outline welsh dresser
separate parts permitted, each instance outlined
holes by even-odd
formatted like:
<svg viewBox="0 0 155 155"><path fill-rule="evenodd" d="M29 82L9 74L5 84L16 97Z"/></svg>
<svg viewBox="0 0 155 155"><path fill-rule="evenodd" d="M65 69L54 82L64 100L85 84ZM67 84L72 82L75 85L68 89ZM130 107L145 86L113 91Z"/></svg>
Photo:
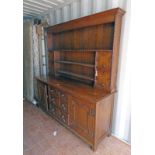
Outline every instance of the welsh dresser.
<svg viewBox="0 0 155 155"><path fill-rule="evenodd" d="M39 106L41 109L52 117L73 133L90 145L93 150L97 150L97 145L102 141L104 137L109 136L111 132L112 115L113 111L114 97L117 91L116 86L120 38L122 17L125 12L119 8L113 9L91 15L45 28L46 47L48 55L48 76L44 76L36 77L37 81L38 98Z"/></svg>

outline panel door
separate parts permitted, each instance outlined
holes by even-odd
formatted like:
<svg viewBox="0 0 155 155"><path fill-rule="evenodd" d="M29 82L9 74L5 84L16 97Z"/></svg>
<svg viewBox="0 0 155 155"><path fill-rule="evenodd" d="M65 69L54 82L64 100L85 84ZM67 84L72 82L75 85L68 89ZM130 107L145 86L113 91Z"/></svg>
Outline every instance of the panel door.
<svg viewBox="0 0 155 155"><path fill-rule="evenodd" d="M103 52L97 52L96 61L97 61L96 64L97 62L96 74L97 72L96 77L96 84L103 87L107 90L111 89L110 88L111 72L111 64L112 52L108 52L107 51Z"/></svg>
<svg viewBox="0 0 155 155"><path fill-rule="evenodd" d="M80 100L76 98L71 97L69 103L69 123L70 127L80 134L82 136L90 140L91 138L92 140L94 136L94 132L95 116L95 110L90 108L89 106L85 104L85 101Z"/></svg>
<svg viewBox="0 0 155 155"><path fill-rule="evenodd" d="M47 90L47 85L43 83L38 81L38 92L39 106L44 110L48 110L48 106L47 97L48 99Z"/></svg>

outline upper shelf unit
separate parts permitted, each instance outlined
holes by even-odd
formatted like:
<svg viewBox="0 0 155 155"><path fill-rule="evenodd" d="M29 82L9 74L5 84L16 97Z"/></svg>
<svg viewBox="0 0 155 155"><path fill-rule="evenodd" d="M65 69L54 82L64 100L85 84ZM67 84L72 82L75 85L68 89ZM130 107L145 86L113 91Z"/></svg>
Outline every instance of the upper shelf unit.
<svg viewBox="0 0 155 155"><path fill-rule="evenodd" d="M103 50L113 50L114 36L116 15L120 15L124 14L124 11L120 9L116 8L117 9L110 10L103 12L84 17L60 24L46 28L47 34L47 48L51 50L86 50L90 49Z"/></svg>
<svg viewBox="0 0 155 155"><path fill-rule="evenodd" d="M45 28L45 33L47 40L47 48L49 56L49 75L53 76L58 77L62 76L66 78L75 79L80 82L81 81L90 85L102 87L112 92L116 90L116 81L118 56L121 26L122 14L123 16L124 12L121 8L116 8L99 13L91 15L70 21L60 24L55 25L47 28Z"/></svg>

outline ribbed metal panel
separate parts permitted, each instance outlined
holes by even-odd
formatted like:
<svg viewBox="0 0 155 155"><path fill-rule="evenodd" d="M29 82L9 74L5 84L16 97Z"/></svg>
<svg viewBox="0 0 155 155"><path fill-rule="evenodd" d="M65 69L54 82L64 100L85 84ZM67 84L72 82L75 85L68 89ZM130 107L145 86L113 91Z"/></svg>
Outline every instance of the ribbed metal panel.
<svg viewBox="0 0 155 155"><path fill-rule="evenodd" d="M63 7L49 12L49 23L50 25L54 25L60 23L74 19L84 16L99 12L103 11L107 9L107 5L108 5L106 0L77 0Z"/></svg>
<svg viewBox="0 0 155 155"><path fill-rule="evenodd" d="M32 101L33 99L33 60L32 43L32 22L25 22L23 26L23 43L24 41L23 48L23 95L27 100Z"/></svg>

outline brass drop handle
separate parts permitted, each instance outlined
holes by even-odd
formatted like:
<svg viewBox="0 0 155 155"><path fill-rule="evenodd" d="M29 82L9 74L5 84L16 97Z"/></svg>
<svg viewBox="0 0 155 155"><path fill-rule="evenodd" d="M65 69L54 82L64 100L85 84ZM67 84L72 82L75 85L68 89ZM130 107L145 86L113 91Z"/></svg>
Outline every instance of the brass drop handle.
<svg viewBox="0 0 155 155"><path fill-rule="evenodd" d="M63 122L66 122L64 115L61 116Z"/></svg>
<svg viewBox="0 0 155 155"><path fill-rule="evenodd" d="M63 103L61 106L64 111L66 110L66 107Z"/></svg>

